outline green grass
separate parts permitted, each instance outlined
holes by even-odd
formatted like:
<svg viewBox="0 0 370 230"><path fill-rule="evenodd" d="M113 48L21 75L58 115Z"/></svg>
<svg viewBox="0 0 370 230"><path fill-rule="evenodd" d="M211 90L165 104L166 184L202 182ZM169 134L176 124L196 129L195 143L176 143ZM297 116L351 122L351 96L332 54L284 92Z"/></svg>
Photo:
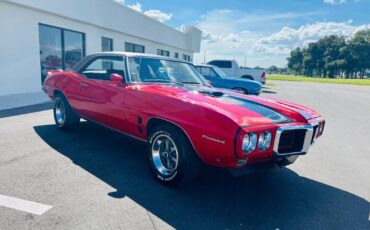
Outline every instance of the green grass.
<svg viewBox="0 0 370 230"><path fill-rule="evenodd" d="M327 83L339 84L343 84L356 85L370 86L370 79L341 79L337 78L333 79L325 78L309 77L290 75L268 75L267 77L267 81L270 80L292 81L303 82Z"/></svg>

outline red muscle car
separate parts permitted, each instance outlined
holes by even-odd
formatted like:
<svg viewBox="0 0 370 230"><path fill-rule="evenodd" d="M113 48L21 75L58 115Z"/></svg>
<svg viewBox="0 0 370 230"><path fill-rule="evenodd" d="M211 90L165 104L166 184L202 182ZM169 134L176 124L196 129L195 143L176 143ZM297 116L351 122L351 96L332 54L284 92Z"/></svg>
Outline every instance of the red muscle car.
<svg viewBox="0 0 370 230"><path fill-rule="evenodd" d="M77 125L81 118L103 125L146 143L148 147L148 156L153 173L160 182L166 185L174 185L191 180L196 176L202 164L228 168L233 174L238 175L279 166L283 167L294 162L298 156L306 154L311 145L322 135L325 123L324 119L315 111L300 105L279 100L245 95L232 91L213 88L199 73L192 64L173 59L152 55L116 52L94 54L88 56L75 65L73 71L50 71L45 81L44 90L55 103L53 112L56 124L62 130L69 129Z"/></svg>

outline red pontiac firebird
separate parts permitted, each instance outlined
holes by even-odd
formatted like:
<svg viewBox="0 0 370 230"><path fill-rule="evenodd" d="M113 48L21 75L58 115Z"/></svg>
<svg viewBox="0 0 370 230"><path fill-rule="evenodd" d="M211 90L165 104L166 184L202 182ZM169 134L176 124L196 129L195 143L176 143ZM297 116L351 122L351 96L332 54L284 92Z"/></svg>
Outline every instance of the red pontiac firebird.
<svg viewBox="0 0 370 230"><path fill-rule="evenodd" d="M116 52L109 52L87 56L77 64L72 71L50 71L44 83L44 90L55 103L53 112L57 128L64 130L75 127L82 118L105 126L147 143L149 161L155 177L164 185L174 185L186 182L194 178L203 164L227 168L235 175L239 175L278 166L282 167L294 162L298 156L306 154L311 145L322 135L325 123L324 119L315 111L306 107L280 100L246 95L231 91L212 88L192 64L174 59L152 55Z"/></svg>

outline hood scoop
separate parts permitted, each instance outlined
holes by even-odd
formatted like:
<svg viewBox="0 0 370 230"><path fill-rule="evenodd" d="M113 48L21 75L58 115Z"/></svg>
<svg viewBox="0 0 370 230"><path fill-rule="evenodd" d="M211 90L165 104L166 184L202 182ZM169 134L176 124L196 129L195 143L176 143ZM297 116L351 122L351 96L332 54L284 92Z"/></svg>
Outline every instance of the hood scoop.
<svg viewBox="0 0 370 230"><path fill-rule="evenodd" d="M218 98L223 96L225 94L223 93L218 91L204 90L201 90L197 91L198 93L208 96Z"/></svg>

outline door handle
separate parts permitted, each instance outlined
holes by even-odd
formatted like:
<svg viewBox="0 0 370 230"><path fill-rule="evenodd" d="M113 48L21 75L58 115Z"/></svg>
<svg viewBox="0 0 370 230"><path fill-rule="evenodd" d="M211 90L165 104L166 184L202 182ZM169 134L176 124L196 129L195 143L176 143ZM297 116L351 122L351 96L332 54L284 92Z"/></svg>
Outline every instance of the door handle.
<svg viewBox="0 0 370 230"><path fill-rule="evenodd" d="M87 88L88 86L88 84L84 83L80 83L80 88Z"/></svg>

